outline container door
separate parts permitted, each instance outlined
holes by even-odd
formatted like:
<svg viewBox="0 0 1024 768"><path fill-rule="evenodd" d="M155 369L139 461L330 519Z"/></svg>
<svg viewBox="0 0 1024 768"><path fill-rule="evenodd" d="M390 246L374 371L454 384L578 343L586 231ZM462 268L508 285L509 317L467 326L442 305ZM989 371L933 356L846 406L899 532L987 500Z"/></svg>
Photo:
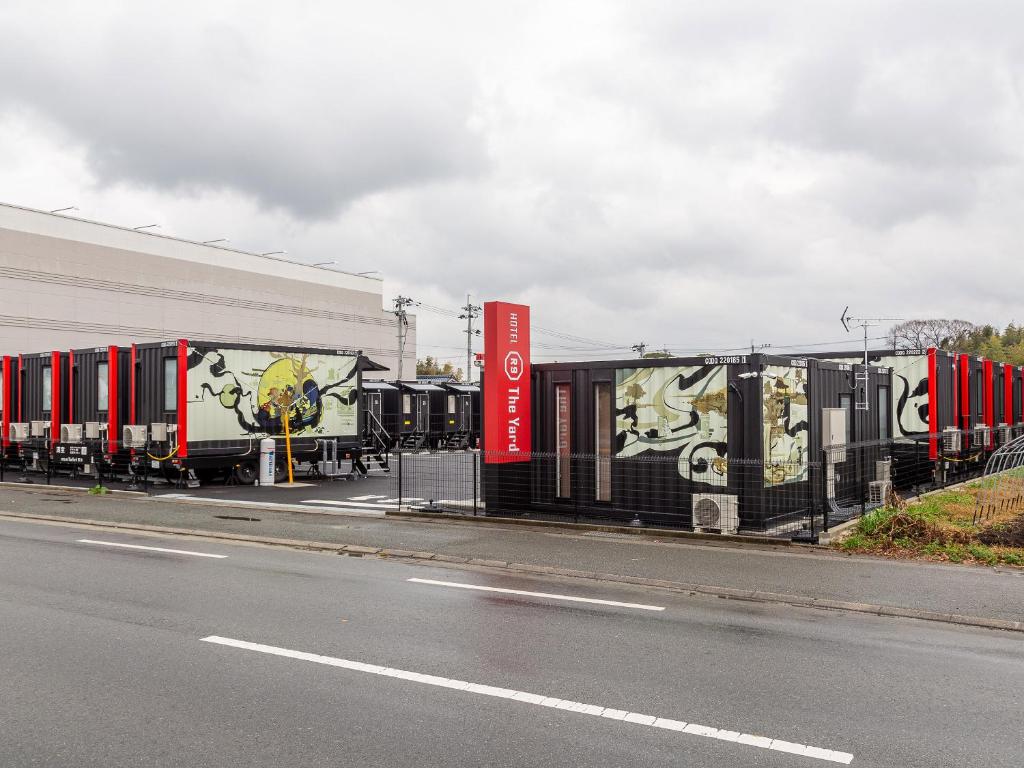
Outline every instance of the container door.
<svg viewBox="0 0 1024 768"><path fill-rule="evenodd" d="M382 431L381 420L382 412L381 393L377 392L367 392L365 395L365 404L369 428L372 433L378 434Z"/></svg>
<svg viewBox="0 0 1024 768"><path fill-rule="evenodd" d="M425 393L415 395L416 403L416 430L423 433L429 433L429 417L430 413L429 404L429 395Z"/></svg>
<svg viewBox="0 0 1024 768"><path fill-rule="evenodd" d="M471 431L472 419L472 406L471 395L467 394L463 394L459 396L459 407L460 411L458 427L460 431L467 432Z"/></svg>

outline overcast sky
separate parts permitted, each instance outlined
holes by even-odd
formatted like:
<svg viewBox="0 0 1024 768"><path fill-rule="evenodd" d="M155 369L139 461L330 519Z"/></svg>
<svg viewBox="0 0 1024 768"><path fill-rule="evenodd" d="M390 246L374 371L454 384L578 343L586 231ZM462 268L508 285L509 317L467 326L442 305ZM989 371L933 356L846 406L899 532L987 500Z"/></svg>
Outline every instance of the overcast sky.
<svg viewBox="0 0 1024 768"><path fill-rule="evenodd" d="M791 344L843 340L838 318L847 303L854 314L901 317L950 316L1000 323L1018 319L1024 263L1024 2L681 2L473 2L91 2L7 1L0 5L0 201L48 209L76 205L82 216L132 226L160 222L163 233L198 239L230 238L232 244L312 262L335 259L352 271L381 269L388 298L401 292L438 308L497 298L531 303L535 324L616 346L642 342L684 354L756 343ZM460 323L423 310L419 353L460 359ZM599 354L546 346L534 355L567 359ZM538 334L545 345L580 346Z"/></svg>

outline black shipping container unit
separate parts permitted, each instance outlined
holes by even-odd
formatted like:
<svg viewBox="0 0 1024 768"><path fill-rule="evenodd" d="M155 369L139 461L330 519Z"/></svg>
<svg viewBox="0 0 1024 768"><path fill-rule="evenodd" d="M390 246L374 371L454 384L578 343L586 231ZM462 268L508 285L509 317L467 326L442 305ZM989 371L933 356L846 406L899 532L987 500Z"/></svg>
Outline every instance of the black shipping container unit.
<svg viewBox="0 0 1024 768"><path fill-rule="evenodd" d="M619 519L635 517L677 525L728 531L774 528L805 515L820 501L810 494L810 474L818 469L824 447L821 408L846 408L848 439L871 440L893 430L889 410L859 411L856 407L857 377L863 366L797 357L743 355L533 365L533 446L529 486L504 479L523 472L521 465L486 465L485 493L488 511L529 506L538 510L573 511ZM890 370L868 366L868 388L873 401L890 388ZM712 505L718 512L718 526L708 526L703 511L697 517L693 511Z"/></svg>
<svg viewBox="0 0 1024 768"><path fill-rule="evenodd" d="M397 386L383 381L371 381L363 380L362 391L364 417L364 446L376 452L390 451L397 443L399 416L399 390Z"/></svg>
<svg viewBox="0 0 1024 768"><path fill-rule="evenodd" d="M966 453L971 452L980 458L979 453L987 450L989 439L992 402L992 386L991 365L987 366L983 357L960 354L958 361L960 428L962 432L962 451Z"/></svg>
<svg viewBox="0 0 1024 768"><path fill-rule="evenodd" d="M445 391L444 400L444 421L440 447L451 449L468 449L476 446L479 435L476 425L479 421L480 393L479 387L455 382L446 382L439 385Z"/></svg>
<svg viewBox="0 0 1024 768"><path fill-rule="evenodd" d="M363 429L360 387L363 368L380 368L355 351L178 340L130 347L129 412L123 438L133 438L135 447L122 443L122 450L136 450L143 441L149 448L148 461L171 477L193 469L203 480L231 470L240 482L251 483L258 477L259 440L269 437L276 439L277 477L286 477L284 417L287 413L293 460L315 462L321 457L325 442L335 443L341 458L359 458Z"/></svg>
<svg viewBox="0 0 1024 768"><path fill-rule="evenodd" d="M116 346L107 346L68 351L67 394L67 410L63 426L55 439L54 456L56 463L78 471L90 472L93 466L102 463L108 465L112 456L118 453L121 436L121 427L128 422L130 411L130 393L127 386L120 386L121 382L127 382L130 372L130 350Z"/></svg>
<svg viewBox="0 0 1024 768"><path fill-rule="evenodd" d="M66 422L69 403L66 386L69 369L67 352L52 351L19 356L17 393L19 398L17 423L13 422L11 437L17 432L22 449L31 449L34 459L44 458L40 451L51 442L59 440L61 426Z"/></svg>
<svg viewBox="0 0 1024 768"><path fill-rule="evenodd" d="M14 445L11 441L10 427L12 423L21 421L20 402L18 391L19 379L19 357L5 355L0 358L0 426L2 430L0 434L0 443L5 457L9 456Z"/></svg>
<svg viewBox="0 0 1024 768"><path fill-rule="evenodd" d="M398 406L398 419L396 436L398 447L404 449L415 449L436 448L442 439L443 433L445 398L445 390L435 384L407 381L397 381L393 383L399 389Z"/></svg>

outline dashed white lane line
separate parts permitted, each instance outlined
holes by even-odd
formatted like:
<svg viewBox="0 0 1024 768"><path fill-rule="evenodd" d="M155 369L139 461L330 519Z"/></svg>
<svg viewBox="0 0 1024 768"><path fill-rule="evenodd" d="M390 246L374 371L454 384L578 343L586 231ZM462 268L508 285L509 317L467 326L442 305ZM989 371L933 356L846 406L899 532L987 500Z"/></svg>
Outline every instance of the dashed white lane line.
<svg viewBox="0 0 1024 768"><path fill-rule="evenodd" d="M672 731L843 764L850 764L854 756L848 753L766 737L617 709L571 701L534 693L485 685L332 657L212 635L200 639L204 642L376 675L400 679L412 682L562 710L644 726Z"/></svg>
<svg viewBox="0 0 1024 768"><path fill-rule="evenodd" d="M151 551L184 555L220 559L225 559L229 556L224 555L157 547L130 544L115 542L84 539L78 539L78 543L107 546L130 549Z"/></svg>
<svg viewBox="0 0 1024 768"><path fill-rule="evenodd" d="M499 593L568 601L652 611L664 611L665 607L659 606L616 601L559 594L510 589L428 579L412 578L406 580L413 583Z"/></svg>

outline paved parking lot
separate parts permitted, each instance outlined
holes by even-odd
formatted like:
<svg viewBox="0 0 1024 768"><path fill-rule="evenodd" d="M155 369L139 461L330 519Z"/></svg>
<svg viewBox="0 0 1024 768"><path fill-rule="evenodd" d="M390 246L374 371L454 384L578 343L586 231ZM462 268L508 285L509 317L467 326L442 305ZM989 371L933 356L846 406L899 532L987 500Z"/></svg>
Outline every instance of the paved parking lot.
<svg viewBox="0 0 1024 768"><path fill-rule="evenodd" d="M473 511L475 498L479 500L479 475L478 454L474 452L453 452L449 453L416 453L391 456L390 472L372 465L366 476L357 476L352 480L341 478L333 480L311 476L302 468L296 473L294 485L252 486L210 484L194 489L181 489L158 485L153 489L155 493L213 500L296 504L327 510L331 508L397 510L401 507L437 507L448 510Z"/></svg>

